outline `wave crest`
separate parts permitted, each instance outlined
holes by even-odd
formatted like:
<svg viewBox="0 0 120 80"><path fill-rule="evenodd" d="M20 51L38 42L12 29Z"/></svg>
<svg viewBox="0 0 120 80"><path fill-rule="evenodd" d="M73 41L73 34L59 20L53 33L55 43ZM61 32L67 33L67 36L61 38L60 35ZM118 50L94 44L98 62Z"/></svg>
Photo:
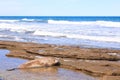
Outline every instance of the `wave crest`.
<svg viewBox="0 0 120 80"><path fill-rule="evenodd" d="M99 36L88 36L84 35L72 34L65 34L61 33L49 32L37 30L37 31L34 32L33 35L44 36L57 37L63 37L77 39L82 39L91 40L98 41L111 42L120 42L120 37L113 37L115 38L111 37Z"/></svg>
<svg viewBox="0 0 120 80"><path fill-rule="evenodd" d="M116 22L108 21L82 21L78 22L72 21L62 21L52 20L48 20L48 23L51 24L67 24L78 25L82 25L93 26L97 26L110 27L120 27L120 22Z"/></svg>
<svg viewBox="0 0 120 80"><path fill-rule="evenodd" d="M0 23L4 23L5 22L10 23L19 22L19 20L0 20Z"/></svg>
<svg viewBox="0 0 120 80"><path fill-rule="evenodd" d="M75 25L88 26L96 26L109 27L120 27L120 22L106 21L74 21L60 20L49 20L51 19L47 20L35 19L22 18L24 19L16 20L0 20L0 23L9 23L22 22L35 22L40 23L44 23L48 24L46 23L51 24L62 24L71 25Z"/></svg>

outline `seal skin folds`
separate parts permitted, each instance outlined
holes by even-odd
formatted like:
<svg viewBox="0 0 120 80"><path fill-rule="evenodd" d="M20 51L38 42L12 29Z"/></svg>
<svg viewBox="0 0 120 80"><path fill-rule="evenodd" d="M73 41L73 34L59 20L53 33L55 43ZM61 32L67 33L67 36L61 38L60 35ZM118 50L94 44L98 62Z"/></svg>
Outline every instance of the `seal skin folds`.
<svg viewBox="0 0 120 80"><path fill-rule="evenodd" d="M58 60L57 60L54 58L48 57L44 57L46 58L43 58L32 60L23 64L18 67L18 68L22 69L23 68L33 68L46 67L54 66L58 64L59 63Z"/></svg>

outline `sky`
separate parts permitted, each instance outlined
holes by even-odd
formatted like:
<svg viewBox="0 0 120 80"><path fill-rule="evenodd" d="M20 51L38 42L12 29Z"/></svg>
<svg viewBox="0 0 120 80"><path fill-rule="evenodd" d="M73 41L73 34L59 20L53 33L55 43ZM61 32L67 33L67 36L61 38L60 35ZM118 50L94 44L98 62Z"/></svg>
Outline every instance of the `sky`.
<svg viewBox="0 0 120 80"><path fill-rule="evenodd" d="M0 16L120 16L120 0L0 0Z"/></svg>

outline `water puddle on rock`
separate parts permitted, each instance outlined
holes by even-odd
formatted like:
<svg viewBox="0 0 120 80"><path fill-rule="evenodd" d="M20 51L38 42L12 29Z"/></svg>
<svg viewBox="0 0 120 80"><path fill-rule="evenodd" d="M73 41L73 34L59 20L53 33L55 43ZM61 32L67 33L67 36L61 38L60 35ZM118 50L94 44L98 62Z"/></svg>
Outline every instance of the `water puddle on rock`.
<svg viewBox="0 0 120 80"><path fill-rule="evenodd" d="M26 60L15 58L6 57L5 54L6 54L10 51L6 50L0 49L0 80L98 80L94 78L85 74L71 70L67 69L54 67L44 68L29 69L23 70L19 70L9 71L5 71L8 69L15 68L21 64L26 62L28 60Z"/></svg>
<svg viewBox="0 0 120 80"><path fill-rule="evenodd" d="M28 60L24 60L17 58L13 58L5 56L8 52L9 54L9 50L6 50L0 49L0 63L1 67L0 65L0 71L1 69L4 70L14 68L15 68L19 65L27 61Z"/></svg>

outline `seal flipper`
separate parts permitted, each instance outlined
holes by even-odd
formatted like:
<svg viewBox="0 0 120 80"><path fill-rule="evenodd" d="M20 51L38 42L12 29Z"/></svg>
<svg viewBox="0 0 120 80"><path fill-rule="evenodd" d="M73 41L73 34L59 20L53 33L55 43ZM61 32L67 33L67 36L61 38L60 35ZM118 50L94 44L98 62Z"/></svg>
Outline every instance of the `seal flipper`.
<svg viewBox="0 0 120 80"><path fill-rule="evenodd" d="M11 69L7 69L7 71L11 71L19 69L17 68L13 68Z"/></svg>

